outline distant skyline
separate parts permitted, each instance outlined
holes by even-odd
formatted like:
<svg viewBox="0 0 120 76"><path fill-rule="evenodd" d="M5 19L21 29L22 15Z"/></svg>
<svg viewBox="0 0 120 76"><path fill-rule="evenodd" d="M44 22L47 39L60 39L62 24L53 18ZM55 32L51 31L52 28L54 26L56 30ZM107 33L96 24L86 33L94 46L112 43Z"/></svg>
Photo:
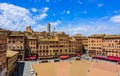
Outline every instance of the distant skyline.
<svg viewBox="0 0 120 76"><path fill-rule="evenodd" d="M45 31L47 23L50 22L52 26L51 29L56 28L57 33L58 32L63 31L70 35L77 34L79 33L80 34L88 36L88 35L95 34L104 34L102 33L109 34L120 34L120 0L0 0L0 28L8 29L9 30L13 30L24 31L26 27L26 26L30 25L34 31Z"/></svg>

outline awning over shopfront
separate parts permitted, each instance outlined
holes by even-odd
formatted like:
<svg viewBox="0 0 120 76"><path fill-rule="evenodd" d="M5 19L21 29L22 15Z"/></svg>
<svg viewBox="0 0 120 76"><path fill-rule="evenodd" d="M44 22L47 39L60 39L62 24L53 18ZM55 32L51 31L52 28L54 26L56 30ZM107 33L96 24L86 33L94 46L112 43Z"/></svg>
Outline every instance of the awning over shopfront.
<svg viewBox="0 0 120 76"><path fill-rule="evenodd" d="M120 57L112 56L107 56L107 60L116 61L120 61Z"/></svg>
<svg viewBox="0 0 120 76"><path fill-rule="evenodd" d="M36 58L36 56L28 56L30 57L24 59L28 60L35 60Z"/></svg>
<svg viewBox="0 0 120 76"><path fill-rule="evenodd" d="M107 56L97 55L92 58L103 59L113 61L120 61L120 57L112 56Z"/></svg>
<svg viewBox="0 0 120 76"><path fill-rule="evenodd" d="M76 54L76 56L80 57L82 55L80 54Z"/></svg>
<svg viewBox="0 0 120 76"><path fill-rule="evenodd" d="M107 59L107 56L99 55L97 55L92 58L104 59Z"/></svg>
<svg viewBox="0 0 120 76"><path fill-rule="evenodd" d="M53 56L42 56L37 58L45 59L49 58L53 58Z"/></svg>
<svg viewBox="0 0 120 76"><path fill-rule="evenodd" d="M59 58L64 59L66 59L70 57L69 55L60 55Z"/></svg>
<svg viewBox="0 0 120 76"><path fill-rule="evenodd" d="M36 59L36 56L30 56L29 59Z"/></svg>

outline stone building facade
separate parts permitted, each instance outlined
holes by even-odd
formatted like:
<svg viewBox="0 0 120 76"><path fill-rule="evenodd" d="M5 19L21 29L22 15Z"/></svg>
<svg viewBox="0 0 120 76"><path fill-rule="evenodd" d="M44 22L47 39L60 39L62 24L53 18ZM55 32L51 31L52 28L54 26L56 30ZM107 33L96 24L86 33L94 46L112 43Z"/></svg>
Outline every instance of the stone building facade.
<svg viewBox="0 0 120 76"><path fill-rule="evenodd" d="M101 55L112 56L116 56L120 57L120 35L112 35L98 34L94 34L96 35L92 35L88 37L88 45L89 49L88 47L89 55L93 56L91 55Z"/></svg>
<svg viewBox="0 0 120 76"><path fill-rule="evenodd" d="M14 74L13 74L17 66L18 56L18 52L16 51L7 50L7 63L6 61L7 67L7 74L6 72L7 75L5 76L14 76Z"/></svg>
<svg viewBox="0 0 120 76"><path fill-rule="evenodd" d="M6 59L7 45L7 37L3 35L0 34L0 76L6 76Z"/></svg>
<svg viewBox="0 0 120 76"><path fill-rule="evenodd" d="M25 36L23 32L21 32L15 31L17 32L12 32L9 36L8 34L7 41L7 49L9 50L18 51L19 53L18 57L20 61L21 60L24 60L25 52Z"/></svg>
<svg viewBox="0 0 120 76"><path fill-rule="evenodd" d="M25 31L24 32L18 31L10 31L9 35L8 33L7 36L7 49L9 50L18 51L18 59L21 60L25 60L23 59L29 56L33 55L37 55L36 54L40 57L38 58L56 58L61 55L67 55L74 56L79 53L80 54L84 53L82 52L83 50L83 46L81 40L81 36L73 36L71 37L63 32L56 32L54 29L54 32L51 32L51 27L50 23L48 24L47 33L46 31L38 32L33 31L30 26L27 26Z"/></svg>
<svg viewBox="0 0 120 76"><path fill-rule="evenodd" d="M58 33L52 38L38 39L38 54L40 58L56 58L61 55L67 55L74 56L78 53L82 53L81 50L82 52L82 48L81 44L82 46L81 42L77 41L76 40L74 37L70 37L66 34L63 32L59 32L61 33Z"/></svg>

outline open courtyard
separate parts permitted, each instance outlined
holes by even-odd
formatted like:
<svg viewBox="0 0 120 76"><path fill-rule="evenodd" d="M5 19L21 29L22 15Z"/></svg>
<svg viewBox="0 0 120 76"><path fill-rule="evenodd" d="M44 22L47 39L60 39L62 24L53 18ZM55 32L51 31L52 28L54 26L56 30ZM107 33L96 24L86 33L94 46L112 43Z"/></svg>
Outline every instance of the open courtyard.
<svg viewBox="0 0 120 76"><path fill-rule="evenodd" d="M114 63L103 61L89 61L85 60L77 61L73 60L71 61L57 62L53 63L55 62L51 63L47 63L33 64L33 68L35 73L37 73L37 76L120 76L118 75L120 72L120 65Z"/></svg>

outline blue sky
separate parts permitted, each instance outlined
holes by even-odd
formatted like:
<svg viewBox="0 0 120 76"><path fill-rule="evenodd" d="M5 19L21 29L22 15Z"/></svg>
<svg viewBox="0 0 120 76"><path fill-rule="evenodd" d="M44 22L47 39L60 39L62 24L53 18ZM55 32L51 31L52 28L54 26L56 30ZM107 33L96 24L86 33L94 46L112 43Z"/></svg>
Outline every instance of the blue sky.
<svg viewBox="0 0 120 76"><path fill-rule="evenodd" d="M56 31L61 32L59 31L64 31L68 34L70 35L77 34L82 34L87 36L89 35L98 33L99 34L103 33L108 34L120 34L120 29L119 31L120 23L120 0L0 0L0 28L2 28L12 30L24 31L26 26L30 25L34 31L42 31L46 30L46 25L49 21L50 22L52 26L52 30L54 28L56 28Z"/></svg>

